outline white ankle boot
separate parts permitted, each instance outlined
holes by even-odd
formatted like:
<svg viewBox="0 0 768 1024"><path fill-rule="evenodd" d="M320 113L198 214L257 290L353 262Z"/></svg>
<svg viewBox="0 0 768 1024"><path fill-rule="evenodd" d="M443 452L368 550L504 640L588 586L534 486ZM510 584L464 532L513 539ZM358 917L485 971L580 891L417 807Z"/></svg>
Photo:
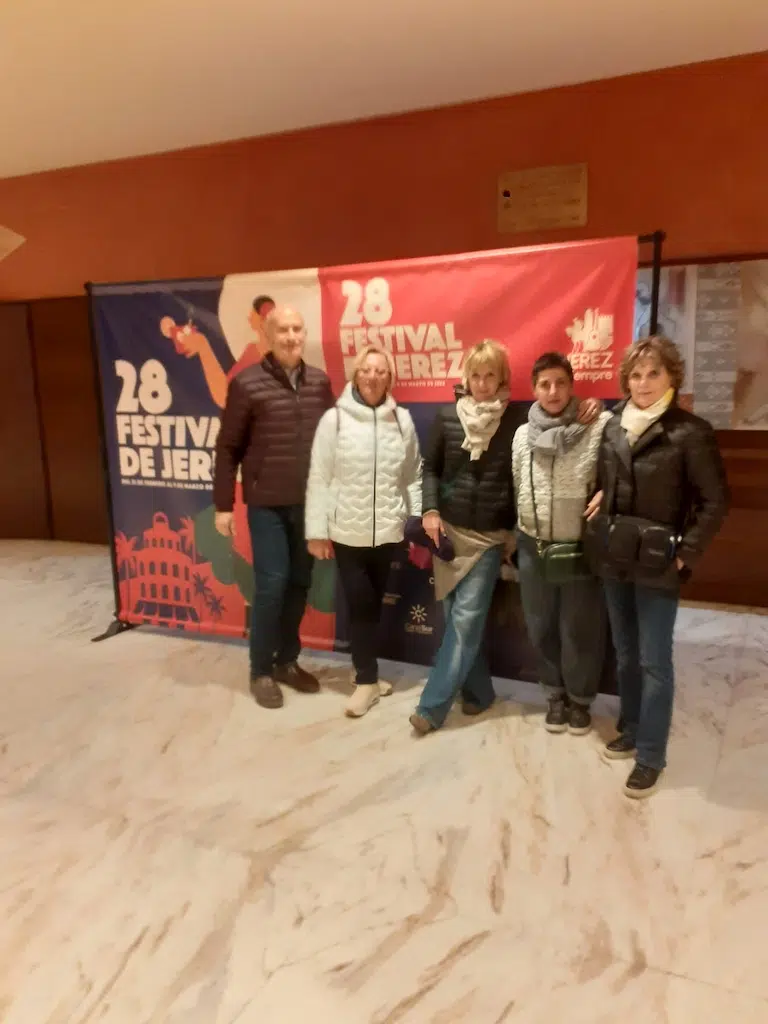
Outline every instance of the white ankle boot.
<svg viewBox="0 0 768 1024"><path fill-rule="evenodd" d="M364 716L370 709L378 703L381 695L380 686L377 682L373 684L358 684L348 702L344 713L349 717L355 718Z"/></svg>

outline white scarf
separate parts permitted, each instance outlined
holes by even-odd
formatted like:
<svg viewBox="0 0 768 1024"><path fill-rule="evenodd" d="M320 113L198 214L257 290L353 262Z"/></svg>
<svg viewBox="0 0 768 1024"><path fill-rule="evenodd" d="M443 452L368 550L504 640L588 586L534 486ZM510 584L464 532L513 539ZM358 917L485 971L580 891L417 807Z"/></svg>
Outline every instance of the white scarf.
<svg viewBox="0 0 768 1024"><path fill-rule="evenodd" d="M626 432L628 442L631 448L651 425L655 423L668 409L674 397L674 391L671 387L659 400L652 405L644 409L638 408L630 399L625 406L621 414L621 426Z"/></svg>
<svg viewBox="0 0 768 1024"><path fill-rule="evenodd" d="M462 449L470 453L470 461L477 461L486 450L498 428L501 418L509 403L509 392L502 388L493 399L479 403L468 394L457 401L457 413L465 434Z"/></svg>

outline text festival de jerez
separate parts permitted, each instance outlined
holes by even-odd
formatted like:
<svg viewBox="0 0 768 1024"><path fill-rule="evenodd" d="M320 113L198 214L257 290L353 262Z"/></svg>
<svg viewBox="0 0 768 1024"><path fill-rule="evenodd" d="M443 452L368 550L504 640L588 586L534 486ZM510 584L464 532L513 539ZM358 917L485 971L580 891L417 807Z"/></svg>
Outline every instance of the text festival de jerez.
<svg viewBox="0 0 768 1024"><path fill-rule="evenodd" d="M338 340L346 363L352 361L356 353L368 344L380 345L393 355L399 384L417 382L423 386L437 385L449 380L460 380L464 353L462 340L456 337L454 322L431 322L392 324L393 308L389 281L382 277L376 277L362 284L353 280L341 281L341 293L346 303L339 319Z"/></svg>
<svg viewBox="0 0 768 1024"><path fill-rule="evenodd" d="M214 416L168 415L174 400L164 365L151 358L138 369L124 359L115 361L115 373L123 381L115 412L115 425L119 454L119 473L124 483L140 485L163 485L187 489L206 489L212 485L216 441L220 430L220 417Z"/></svg>

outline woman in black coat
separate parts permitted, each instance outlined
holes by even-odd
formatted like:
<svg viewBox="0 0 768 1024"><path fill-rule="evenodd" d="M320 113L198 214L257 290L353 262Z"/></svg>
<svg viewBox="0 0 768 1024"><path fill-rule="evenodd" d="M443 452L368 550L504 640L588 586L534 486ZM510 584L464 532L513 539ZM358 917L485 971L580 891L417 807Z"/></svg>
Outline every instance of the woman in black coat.
<svg viewBox="0 0 768 1024"><path fill-rule="evenodd" d="M422 527L437 549L446 537L454 556L449 562L437 557L433 563L436 598L442 602L445 622L444 634L420 701L409 721L417 733L424 735L442 727L458 692L462 694L462 710L469 715L479 715L493 703L495 694L484 648L486 620L503 558L512 556L516 515L512 465L512 441L516 430L527 417L527 409L509 402L509 365L506 350L496 342L485 341L473 347L465 358L462 387L457 390L457 403L438 409L424 454L422 502ZM599 403L589 400L580 403L580 421L590 423L599 412Z"/></svg>
<svg viewBox="0 0 768 1024"><path fill-rule="evenodd" d="M424 530L437 547L446 536L454 557L449 562L436 558L433 563L436 595L443 605L446 629L429 678L410 722L419 735L441 728L459 689L465 714L479 714L493 703L495 695L484 649L485 623L505 550L511 551L515 514L511 453L512 439L524 413L509 402L509 365L505 349L490 340L474 347L465 358L463 387L457 392L457 404L438 409L424 454L422 505Z"/></svg>
<svg viewBox="0 0 768 1024"><path fill-rule="evenodd" d="M696 562L720 528L727 511L728 497L724 467L713 429L707 421L680 408L676 399L684 377L684 365L675 344L657 335L637 343L626 353L619 376L626 397L604 429L598 464L598 492L586 510L588 524L586 542L596 573L602 575L616 656L621 708L619 735L605 747L604 756L609 759L635 758L636 764L625 785L625 794L636 799L652 794L665 767L674 696L673 637L681 582L687 581Z"/></svg>

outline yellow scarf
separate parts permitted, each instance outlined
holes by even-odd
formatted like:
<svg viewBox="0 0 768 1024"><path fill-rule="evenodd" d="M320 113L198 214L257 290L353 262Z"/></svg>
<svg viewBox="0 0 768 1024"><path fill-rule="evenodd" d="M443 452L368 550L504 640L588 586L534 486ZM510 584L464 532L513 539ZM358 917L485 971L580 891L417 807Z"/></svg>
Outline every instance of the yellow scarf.
<svg viewBox="0 0 768 1024"><path fill-rule="evenodd" d="M621 426L626 432L628 442L631 448L651 425L657 421L668 409L675 395L674 389L670 388L657 402L645 409L638 408L630 399L625 406L621 415Z"/></svg>

